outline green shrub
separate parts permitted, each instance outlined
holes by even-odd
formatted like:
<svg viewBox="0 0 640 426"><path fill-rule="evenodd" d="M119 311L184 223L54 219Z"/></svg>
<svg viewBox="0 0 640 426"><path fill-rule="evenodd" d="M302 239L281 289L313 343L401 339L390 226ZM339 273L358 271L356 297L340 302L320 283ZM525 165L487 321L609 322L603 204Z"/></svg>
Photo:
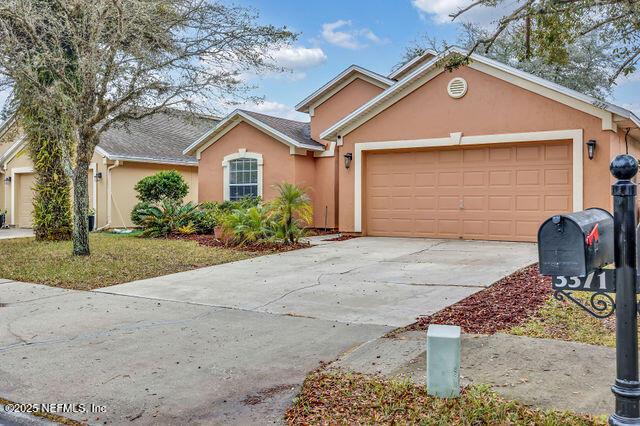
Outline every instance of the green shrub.
<svg viewBox="0 0 640 426"><path fill-rule="evenodd" d="M152 206L150 202L141 201L135 205L130 214L130 218L133 224L137 226L142 226L142 219L145 210Z"/></svg>
<svg viewBox="0 0 640 426"><path fill-rule="evenodd" d="M258 197L248 196L250 197L245 197L239 200L231 201L225 201L217 205L220 212L224 213L228 213L238 209L242 209L244 210L262 205L262 198Z"/></svg>
<svg viewBox="0 0 640 426"><path fill-rule="evenodd" d="M293 184L287 183L282 183L277 185L279 196L270 202L268 206L270 219L274 222L276 228L275 238L291 243L296 243L303 235L303 230L304 226L311 223L313 219L313 211L311 201L309 197L303 189Z"/></svg>
<svg viewBox="0 0 640 426"><path fill-rule="evenodd" d="M231 235L235 243L242 245L270 240L274 234L272 222L269 218L269 214L268 209L262 206L256 206L246 209L239 208L223 215L221 220L225 233Z"/></svg>
<svg viewBox="0 0 640 426"><path fill-rule="evenodd" d="M195 203L190 203L182 204L172 200L167 199L158 205L152 205L147 208L140 211L140 220L144 230L142 234L143 236L152 238L165 237L189 226L195 230L193 223L195 213L198 207Z"/></svg>
<svg viewBox="0 0 640 426"><path fill-rule="evenodd" d="M194 214L193 224L197 233L200 234L209 234L213 233L215 228L218 224L221 213L217 203L206 202L201 204Z"/></svg>
<svg viewBox="0 0 640 426"><path fill-rule="evenodd" d="M148 176L139 181L134 188L138 193L137 197L140 201L152 203L160 202L166 200L171 200L177 202L182 201L189 191L189 187L181 174L174 170L169 171L162 171L151 176Z"/></svg>

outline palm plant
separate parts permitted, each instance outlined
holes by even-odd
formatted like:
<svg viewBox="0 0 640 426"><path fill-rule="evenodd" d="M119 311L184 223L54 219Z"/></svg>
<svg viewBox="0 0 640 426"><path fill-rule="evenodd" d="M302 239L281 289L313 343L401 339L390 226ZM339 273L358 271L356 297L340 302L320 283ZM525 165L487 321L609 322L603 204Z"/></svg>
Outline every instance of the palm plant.
<svg viewBox="0 0 640 426"><path fill-rule="evenodd" d="M144 229L142 236L157 238L158 237L165 237L175 232L179 229L190 225L193 226L193 221L198 205L191 202L184 204L171 200L167 199L158 205L152 205L144 209L139 212L140 222Z"/></svg>
<svg viewBox="0 0 640 426"><path fill-rule="evenodd" d="M243 245L257 242L263 240L269 239L273 233L267 210L262 206L257 206L246 209L238 208L223 216L222 223L225 233L231 234L239 245Z"/></svg>
<svg viewBox="0 0 640 426"><path fill-rule="evenodd" d="M302 228L313 221L313 210L310 198L305 191L305 190L293 184L284 182L276 185L280 195L269 203L269 207L270 217L274 220L277 225L277 235L286 242L292 243L296 243L302 234Z"/></svg>

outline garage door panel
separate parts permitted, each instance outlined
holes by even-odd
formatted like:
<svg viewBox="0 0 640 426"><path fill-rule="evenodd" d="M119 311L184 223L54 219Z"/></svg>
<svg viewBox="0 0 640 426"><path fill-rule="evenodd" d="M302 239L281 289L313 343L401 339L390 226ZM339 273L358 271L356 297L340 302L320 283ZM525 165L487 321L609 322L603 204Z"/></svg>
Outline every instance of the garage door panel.
<svg viewBox="0 0 640 426"><path fill-rule="evenodd" d="M501 161L505 162L512 161L513 149L509 147L489 147L487 149L489 153L489 161Z"/></svg>
<svg viewBox="0 0 640 426"><path fill-rule="evenodd" d="M516 173L516 185L538 185L542 184L541 174L541 170L518 170Z"/></svg>
<svg viewBox="0 0 640 426"><path fill-rule="evenodd" d="M570 180L570 174L568 170L564 169L548 169L544 171L544 185L560 185L564 187L571 183Z"/></svg>
<svg viewBox="0 0 640 426"><path fill-rule="evenodd" d="M550 212L569 211L571 208L571 198L569 194L565 195L549 195L545 196L544 201L544 209L546 212Z"/></svg>
<svg viewBox="0 0 640 426"><path fill-rule="evenodd" d="M516 162L537 161L541 159L542 151L542 147L538 145L533 146L518 146L514 149L516 149Z"/></svg>
<svg viewBox="0 0 640 426"><path fill-rule="evenodd" d="M474 195L472 196L462 196L463 203L462 204L465 212L472 211L483 211L487 209L486 203L487 199L485 195Z"/></svg>
<svg viewBox="0 0 640 426"><path fill-rule="evenodd" d="M381 235L535 241L539 224L551 214L572 211L572 184L571 143L567 141L552 142L461 147L405 152L376 152L366 154L364 199L365 233L372 235Z"/></svg>
<svg viewBox="0 0 640 426"><path fill-rule="evenodd" d="M495 171L491 170L493 171L489 171L489 185L493 187L496 186L512 186L512 171Z"/></svg>
<svg viewBox="0 0 640 426"><path fill-rule="evenodd" d="M487 182L487 175L486 171L464 171L463 174L463 183L465 187L481 186L480 187L486 186Z"/></svg>
<svg viewBox="0 0 640 426"><path fill-rule="evenodd" d="M572 153L569 144L565 144L561 145L555 145L546 147L545 152L545 159L547 162L552 161L558 161L563 162L570 161Z"/></svg>

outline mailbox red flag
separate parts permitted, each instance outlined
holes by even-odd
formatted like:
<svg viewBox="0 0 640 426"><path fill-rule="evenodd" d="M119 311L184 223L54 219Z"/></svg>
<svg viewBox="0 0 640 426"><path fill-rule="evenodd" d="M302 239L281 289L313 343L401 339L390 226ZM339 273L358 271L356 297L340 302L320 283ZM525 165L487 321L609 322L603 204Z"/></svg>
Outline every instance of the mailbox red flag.
<svg viewBox="0 0 640 426"><path fill-rule="evenodd" d="M598 224L596 224L592 230L586 237L586 244L589 246L593 245L594 242L598 242L599 241L599 237Z"/></svg>

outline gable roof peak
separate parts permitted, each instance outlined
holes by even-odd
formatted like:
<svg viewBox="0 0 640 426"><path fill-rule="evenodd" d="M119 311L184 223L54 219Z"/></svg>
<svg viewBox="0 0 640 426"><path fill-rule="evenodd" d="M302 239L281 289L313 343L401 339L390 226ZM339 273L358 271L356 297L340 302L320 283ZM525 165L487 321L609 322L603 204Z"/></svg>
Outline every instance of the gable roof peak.
<svg viewBox="0 0 640 426"><path fill-rule="evenodd" d="M332 79L295 106L296 111L303 112L308 112L309 108L322 99L326 94L330 93L350 79L352 77L357 74L365 78L370 82L384 89L385 89L394 84L396 80L394 80L355 64L352 64L345 69Z"/></svg>
<svg viewBox="0 0 640 426"><path fill-rule="evenodd" d="M385 100L397 95L429 72L441 66L442 60L453 54L468 55L470 60L469 66L473 67L475 62L481 64L486 68L480 72L486 72L491 69L493 75L501 75L497 78L505 79L504 75L509 75L526 82L530 90L550 98L559 99L563 97L574 101L574 105L578 104L583 105L579 109L603 118L603 129L607 127L616 128L616 118L629 121L636 128L640 128L640 119L632 111L605 101L600 100L515 68L511 66L475 53L471 53L467 50L457 46L452 46L424 63L416 67L390 87L321 133L320 138L327 140L333 140L346 129L347 134L355 126L355 122L361 119L366 121L363 117L370 113ZM605 125L605 116L608 112L609 123Z"/></svg>

